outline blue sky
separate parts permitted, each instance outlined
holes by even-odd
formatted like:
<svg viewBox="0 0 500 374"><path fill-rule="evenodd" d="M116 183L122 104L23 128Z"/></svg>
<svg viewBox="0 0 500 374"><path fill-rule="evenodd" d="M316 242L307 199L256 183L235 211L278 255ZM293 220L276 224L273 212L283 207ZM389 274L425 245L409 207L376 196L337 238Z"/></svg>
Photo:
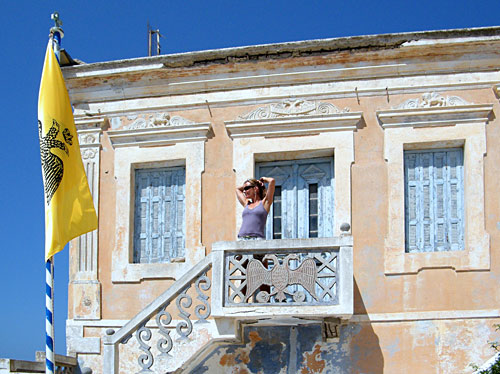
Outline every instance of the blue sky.
<svg viewBox="0 0 500 374"><path fill-rule="evenodd" d="M2 259L0 263L0 287L2 298L0 338L0 358L34 359L35 350L44 350L45 277L44 268L44 208L37 125L37 111L38 89L49 29L53 24L49 17L55 9L60 13L65 33L63 45L72 57L87 62L97 62L146 56L147 52L147 39L146 28L148 22L165 36L162 40L162 54L249 45L359 35L472 27L495 26L499 24L500 4L499 0L489 0L393 1L382 0L320 1L275 0L231 1L186 0L182 1L104 1L50 1L2 0L0 4L0 17L2 28L2 56L0 60L1 104L4 131L0 141L0 159L3 181L0 186L1 198L0 222ZM65 322L67 313L68 254L66 250L55 256L55 285L56 353L65 354Z"/></svg>

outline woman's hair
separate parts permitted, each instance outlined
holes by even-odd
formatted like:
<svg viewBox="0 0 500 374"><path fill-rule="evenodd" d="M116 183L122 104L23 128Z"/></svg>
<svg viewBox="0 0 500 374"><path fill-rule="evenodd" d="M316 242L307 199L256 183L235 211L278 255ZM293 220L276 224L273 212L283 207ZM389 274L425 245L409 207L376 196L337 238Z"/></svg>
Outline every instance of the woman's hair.
<svg viewBox="0 0 500 374"><path fill-rule="evenodd" d="M246 180L245 183L250 183L250 185L259 187L258 188L258 193L261 200L263 200L266 195L267 191L264 184L262 183L258 180L253 178L250 178Z"/></svg>

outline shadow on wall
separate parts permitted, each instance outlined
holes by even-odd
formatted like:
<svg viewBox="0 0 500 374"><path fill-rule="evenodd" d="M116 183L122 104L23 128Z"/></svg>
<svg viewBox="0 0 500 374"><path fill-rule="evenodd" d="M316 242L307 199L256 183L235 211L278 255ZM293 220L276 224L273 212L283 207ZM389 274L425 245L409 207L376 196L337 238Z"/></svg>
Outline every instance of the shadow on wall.
<svg viewBox="0 0 500 374"><path fill-rule="evenodd" d="M352 373L377 374L384 372L384 359L378 337L375 332L369 319L367 318L366 322L349 324L346 327L352 330L351 334L351 343L350 350L352 354L351 359L353 367ZM354 297L355 313L359 315L367 315L367 313L361 294L357 285L356 279L354 279Z"/></svg>
<svg viewBox="0 0 500 374"><path fill-rule="evenodd" d="M294 326L268 326L248 325L244 326L242 344L228 344L216 347L191 373L197 374L208 373L269 374L283 373L296 374L332 374L359 373L368 374L383 373L384 362L378 338L368 321L364 323L350 323L340 326L338 341L324 341L322 334L322 325L318 322ZM354 282L354 291L357 313L366 313L356 282Z"/></svg>

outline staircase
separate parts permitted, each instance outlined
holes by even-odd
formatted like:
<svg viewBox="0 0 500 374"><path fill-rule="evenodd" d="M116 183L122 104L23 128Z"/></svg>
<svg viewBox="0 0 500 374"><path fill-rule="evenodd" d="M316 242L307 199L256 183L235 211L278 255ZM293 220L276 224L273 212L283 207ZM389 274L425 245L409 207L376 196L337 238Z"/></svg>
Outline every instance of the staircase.
<svg viewBox="0 0 500 374"><path fill-rule="evenodd" d="M155 300L118 330L108 329L103 340L103 374L134 373L174 373L189 372L220 344L241 342L241 325L258 321L268 326L279 325L292 325L309 321L320 323L326 319L340 322L352 317L353 299L352 239L349 234L334 238L269 240L246 242L225 242L213 243L212 252L208 255ZM255 268L262 274L256 278ZM254 282L262 280L261 285Z"/></svg>

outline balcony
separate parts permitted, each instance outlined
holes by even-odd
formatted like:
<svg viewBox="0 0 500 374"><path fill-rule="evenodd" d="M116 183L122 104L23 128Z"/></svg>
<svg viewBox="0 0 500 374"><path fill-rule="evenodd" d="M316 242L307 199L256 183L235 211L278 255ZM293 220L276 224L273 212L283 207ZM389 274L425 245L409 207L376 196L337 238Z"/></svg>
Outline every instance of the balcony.
<svg viewBox="0 0 500 374"><path fill-rule="evenodd" d="M213 244L211 253L187 272L169 288L117 331L109 328L103 338L103 374L114 374L134 371L133 367L138 367L140 373L159 372L187 372L222 343L241 343L240 324L258 322L262 325L287 325L321 323L324 337L328 342L338 338L337 326L343 320L347 320L353 315L353 290L352 237L347 235L333 238L268 240L262 241L220 242ZM135 342L129 343L133 335Z"/></svg>
<svg viewBox="0 0 500 374"><path fill-rule="evenodd" d="M298 319L319 320L326 318L349 319L353 313L353 271L352 236L345 235L340 237L328 238L267 240L255 241L221 242L215 243L212 247L213 265L212 316L216 318L230 318L241 322L258 320L289 321Z"/></svg>

